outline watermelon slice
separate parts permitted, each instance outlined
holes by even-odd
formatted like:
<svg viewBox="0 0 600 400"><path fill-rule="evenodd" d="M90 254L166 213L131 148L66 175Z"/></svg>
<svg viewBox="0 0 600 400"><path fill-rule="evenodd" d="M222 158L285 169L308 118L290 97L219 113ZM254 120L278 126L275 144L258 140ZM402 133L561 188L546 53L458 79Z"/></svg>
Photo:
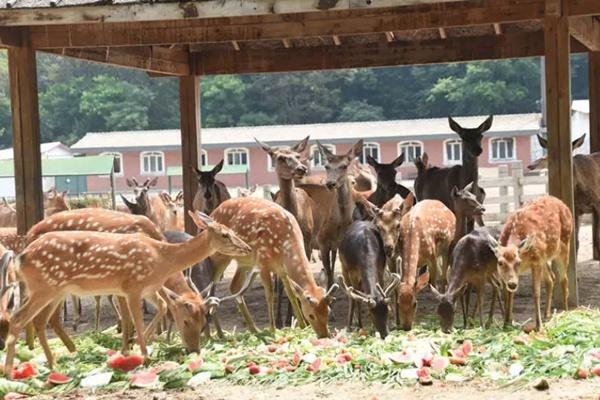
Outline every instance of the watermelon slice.
<svg viewBox="0 0 600 400"><path fill-rule="evenodd" d="M175 369L179 367L179 364L175 362L171 361L165 361L165 362L157 366L152 367L149 371L154 373L159 374L164 371L170 371Z"/></svg>
<svg viewBox="0 0 600 400"><path fill-rule="evenodd" d="M434 356L431 362L431 367L434 371L438 372L442 372L443 371L449 366L450 362L447 357L438 356Z"/></svg>
<svg viewBox="0 0 600 400"><path fill-rule="evenodd" d="M193 373L200 369L204 363L202 358L200 357L199 357L194 360L190 361L187 366L188 370Z"/></svg>
<svg viewBox="0 0 600 400"><path fill-rule="evenodd" d="M392 361L399 364L412 364L413 362L413 355L405 350L401 352L392 353L388 355L388 358Z"/></svg>
<svg viewBox="0 0 600 400"><path fill-rule="evenodd" d="M130 386L140 388L150 388L158 386L159 380L158 376L156 373L148 371L139 371L132 375L130 379Z"/></svg>
<svg viewBox="0 0 600 400"><path fill-rule="evenodd" d="M461 349L466 358L473 350L473 345L471 341L469 340L465 340L461 345Z"/></svg>
<svg viewBox="0 0 600 400"><path fill-rule="evenodd" d="M309 372L314 373L319 371L321 367L321 360L320 358L316 358L311 364L306 367L306 370Z"/></svg>
<svg viewBox="0 0 600 400"><path fill-rule="evenodd" d="M36 370L31 363L27 362L25 362L16 367L15 367L11 373L11 379L17 380L28 379L38 374Z"/></svg>
<svg viewBox="0 0 600 400"><path fill-rule="evenodd" d="M60 385L65 384L70 382L74 379L66 375L55 372L51 372L48 377L47 380L48 382L56 385Z"/></svg>
<svg viewBox="0 0 600 400"><path fill-rule="evenodd" d="M133 355L125 356L121 354L116 354L109 358L108 362L108 366L113 369L124 372L128 372L143 364L144 360L144 357L139 355Z"/></svg>

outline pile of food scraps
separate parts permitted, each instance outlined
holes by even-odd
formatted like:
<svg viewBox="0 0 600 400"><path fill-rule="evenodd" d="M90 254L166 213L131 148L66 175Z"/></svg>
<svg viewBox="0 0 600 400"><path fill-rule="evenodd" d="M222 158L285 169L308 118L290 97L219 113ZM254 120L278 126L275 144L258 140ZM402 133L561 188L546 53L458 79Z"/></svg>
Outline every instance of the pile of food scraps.
<svg viewBox="0 0 600 400"><path fill-rule="evenodd" d="M284 385L345 380L403 385L430 384L437 380L464 381L476 378L504 383L524 384L540 378L572 378L585 379L600 375L600 310L579 309L555 315L547 324L545 332L527 334L517 328L504 328L456 330L451 334L443 334L432 324L424 323L410 332L394 331L384 340L368 335L364 331L349 333L341 331L332 339L316 339L312 330L287 329L255 335L248 333L228 335L226 340L205 342L201 354L184 354L180 343L154 342L148 359L137 355L124 356L118 353L121 338L115 333L88 333L76 338L77 353L69 355L58 341L52 340L54 350L62 353L53 372L46 367L43 353L31 353L22 344L18 352L19 363L13 372L14 380L0 379L0 396L16 393L27 395L42 393L57 394L83 388L104 391L132 388L167 389L196 387L210 380L220 379L239 384L265 384Z"/></svg>

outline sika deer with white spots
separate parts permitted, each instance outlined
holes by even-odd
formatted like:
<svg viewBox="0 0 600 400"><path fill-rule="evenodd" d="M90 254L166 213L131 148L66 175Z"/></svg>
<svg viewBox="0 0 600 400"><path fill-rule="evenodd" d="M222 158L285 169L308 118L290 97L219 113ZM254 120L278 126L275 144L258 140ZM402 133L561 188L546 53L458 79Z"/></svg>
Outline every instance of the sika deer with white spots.
<svg viewBox="0 0 600 400"><path fill-rule="evenodd" d="M505 324L512 324L512 310L514 294L518 287L519 275L531 269L535 315L536 329L540 330L543 326L540 303L541 282L544 278L546 290L546 307L544 311L545 319L550 315L555 276L551 268L552 262L556 262L558 269L564 308L568 309L568 277L570 240L573 230L573 217L568 207L558 198L551 196L544 196L529 202L509 216L500 235L499 242L494 249L497 259L498 274L505 287L506 292L505 313Z"/></svg>
<svg viewBox="0 0 600 400"><path fill-rule="evenodd" d="M316 284L305 252L301 230L293 215L277 204L263 199L245 197L227 200L217 207L211 216L216 221L230 228L252 247L252 251L248 256L230 257L220 254L211 257L216 270L215 281L221 278L224 271L232 259L237 260L237 269L229 287L233 293L239 289L244 278L256 265L259 269L261 279L265 292L271 329L275 329L273 302L272 275L276 275L283 281L286 292L300 326L304 326L305 317L319 337L328 337L330 333L328 326L328 320L333 291L338 287L334 285L327 291ZM237 303L249 329L253 331L257 330L243 298Z"/></svg>
<svg viewBox="0 0 600 400"><path fill-rule="evenodd" d="M121 195L122 200L132 214L140 215L144 215L157 225L161 231L176 229L177 220L173 216L170 210L168 210L163 199L157 195L150 195L148 191L158 183L158 177L151 179L147 179L141 186L134 177L126 180L128 186L133 188L135 201L131 203L125 196Z"/></svg>
<svg viewBox="0 0 600 400"><path fill-rule="evenodd" d="M404 215L401 221L401 235L402 253L401 282L399 288L398 304L400 315L401 329L410 330L415 319L417 307L417 295L430 281L442 288L445 283L449 249L455 234L456 217L442 202L435 200L423 200L412 207L408 213ZM417 276L418 266L427 266L424 272Z"/></svg>

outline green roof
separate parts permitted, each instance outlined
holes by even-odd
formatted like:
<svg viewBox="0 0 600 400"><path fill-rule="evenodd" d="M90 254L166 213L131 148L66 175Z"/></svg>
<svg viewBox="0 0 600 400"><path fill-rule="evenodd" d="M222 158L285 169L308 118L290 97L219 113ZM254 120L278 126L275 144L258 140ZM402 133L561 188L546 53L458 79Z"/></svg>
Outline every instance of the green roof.
<svg viewBox="0 0 600 400"><path fill-rule="evenodd" d="M224 165L221 171L219 174L227 175L230 174L244 174L248 172L248 165ZM167 176L182 176L182 166L172 166L167 168ZM201 167L201 171L210 171L215 165L205 165Z"/></svg>
<svg viewBox="0 0 600 400"><path fill-rule="evenodd" d="M108 175L112 172L114 156L104 155L102 156L93 156L66 158L50 159L42 159L42 175L47 177L56 176L81 176ZM0 177L14 177L14 160L0 160Z"/></svg>

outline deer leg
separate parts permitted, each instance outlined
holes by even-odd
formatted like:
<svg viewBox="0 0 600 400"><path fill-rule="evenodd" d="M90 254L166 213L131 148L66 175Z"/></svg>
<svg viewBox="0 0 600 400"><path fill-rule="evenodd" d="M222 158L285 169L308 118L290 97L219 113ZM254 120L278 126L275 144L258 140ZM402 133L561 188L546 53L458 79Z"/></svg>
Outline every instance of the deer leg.
<svg viewBox="0 0 600 400"><path fill-rule="evenodd" d="M347 327L347 331L350 332L352 328L352 323L354 311L354 300L350 298L348 300L348 308Z"/></svg>
<svg viewBox="0 0 600 400"><path fill-rule="evenodd" d="M9 377L12 370L15 354L16 343L20 332L25 325L29 324L39 311L46 307L52 300L54 293L41 293L34 297L28 296L27 300L18 308L12 316L9 327L6 343L5 374Z"/></svg>
<svg viewBox="0 0 600 400"><path fill-rule="evenodd" d="M464 298L463 314L464 324L464 329L468 328L469 321L469 317L470 299L471 289L470 285L467 285L464 290L463 298Z"/></svg>
<svg viewBox="0 0 600 400"><path fill-rule="evenodd" d="M492 293L489 312L488 315L488 320L486 326L487 327L491 327L494 318L495 308L496 299L498 292L497 288L492 284Z"/></svg>
<svg viewBox="0 0 600 400"><path fill-rule="evenodd" d="M461 308L463 316L463 328L465 329L467 328L468 320L468 310L466 306L466 301L465 299L466 295L466 291L459 296L460 300Z"/></svg>
<svg viewBox="0 0 600 400"><path fill-rule="evenodd" d="M536 330L539 331L542 329L542 322L540 302L541 290L542 268L545 268L545 265L540 265L536 264L531 267L532 275L532 290L534 301L535 318Z"/></svg>
<svg viewBox="0 0 600 400"><path fill-rule="evenodd" d="M238 296L236 300L238 308L244 319L249 330L254 333L258 332L256 325L248 309L247 305L243 296ZM230 293L237 293L241 289L243 282L246 277L247 273L247 269L240 266L238 266L230 284Z"/></svg>
<svg viewBox="0 0 600 400"><path fill-rule="evenodd" d="M76 351L76 348L69 335L65 331L60 319L61 310L60 309L64 304L63 300L50 316L49 323L55 333L60 339L68 350L72 353Z"/></svg>
<svg viewBox="0 0 600 400"><path fill-rule="evenodd" d="M101 301L101 296L94 296L95 304L95 331L99 332L100 328L100 321Z"/></svg>
<svg viewBox="0 0 600 400"><path fill-rule="evenodd" d="M561 244L561 251L559 256L557 259L558 272L560 281L563 304L564 310L568 310L569 306L568 300L569 298L568 270L569 266L569 244Z"/></svg>
<svg viewBox="0 0 600 400"><path fill-rule="evenodd" d="M513 311L513 305L514 293L509 291L505 289L504 292L505 300L504 325L506 327L512 325L513 319L512 313Z"/></svg>
<svg viewBox="0 0 600 400"><path fill-rule="evenodd" d="M132 334L131 325L131 315L130 315L126 299L120 296L117 296L117 300L119 305L121 318L122 341L122 345L121 352L125 355L129 353L129 340Z"/></svg>
<svg viewBox="0 0 600 400"><path fill-rule="evenodd" d="M111 306L117 319L117 332L122 332L121 321L121 314L118 308L115 303L117 301L113 295L109 295L111 296L108 296L110 306Z"/></svg>
<svg viewBox="0 0 600 400"><path fill-rule="evenodd" d="M140 350L143 356L148 356L145 338L144 331L144 327L143 312L140 306L140 301L143 299L137 294L130 293L126 298L128 310L132 318L135 329L137 333L137 339Z"/></svg>
<svg viewBox="0 0 600 400"><path fill-rule="evenodd" d="M290 301L294 314L298 322L298 326L302 329L306 327L306 323L303 316L298 300L294 295L293 291L288 280L289 279L282 279L285 289L286 294Z"/></svg>
<svg viewBox="0 0 600 400"><path fill-rule="evenodd" d="M600 209L594 209L592 215L593 213L593 221L595 221L593 224L593 260L600 260ZM578 231L576 228L576 235Z"/></svg>
<svg viewBox="0 0 600 400"><path fill-rule="evenodd" d="M54 365L54 357L51 350L49 346L46 332L46 328L48 324L49 320L51 316L54 312L59 304L62 303L62 299L58 299L53 301L45 307L33 318L33 322L39 342L45 354L47 361L48 366L51 370Z"/></svg>
<svg viewBox="0 0 600 400"><path fill-rule="evenodd" d="M157 311L156 315L152 319L146 328L143 332L144 338L146 342L149 342L152 338L157 328L160 324L164 318L167 312L167 303L164 298L160 292L156 292L147 299L156 307ZM138 335L140 335L140 331L138 331Z"/></svg>
<svg viewBox="0 0 600 400"><path fill-rule="evenodd" d="M483 315L483 309L484 289L484 285L480 284L477 289L477 308L479 312L479 315L480 325L483 329L484 328Z"/></svg>
<svg viewBox="0 0 600 400"><path fill-rule="evenodd" d="M326 248L321 250L321 256L323 263L323 267L325 271L327 278L327 286L330 287L333 283L333 274L331 268L331 250L330 248Z"/></svg>
<svg viewBox="0 0 600 400"><path fill-rule="evenodd" d="M548 319L551 312L552 306L552 299L553 295L554 287L555 276L551 268L550 264L547 269L544 271L543 276L545 283L546 298L546 302L544 312L544 319Z"/></svg>
<svg viewBox="0 0 600 400"><path fill-rule="evenodd" d="M272 282L272 277L270 272L265 268L261 270L260 275L264 290L266 301L269 320L270 331L274 332L276 328L275 324L274 305L274 294Z"/></svg>
<svg viewBox="0 0 600 400"><path fill-rule="evenodd" d="M357 302L356 305L357 323L358 328L361 329L363 328L362 319L362 304L361 302Z"/></svg>
<svg viewBox="0 0 600 400"><path fill-rule="evenodd" d="M275 279L274 288L277 294L276 315L276 319L275 323L277 328L281 328L283 327L282 322L282 312L281 314L282 305L283 297L282 299L283 290L283 286L280 281L278 277L276 275Z"/></svg>
<svg viewBox="0 0 600 400"><path fill-rule="evenodd" d="M73 307L73 315L72 328L74 332L76 332L78 328L80 322L81 314L81 304L80 300L77 296L71 295L71 300Z"/></svg>

